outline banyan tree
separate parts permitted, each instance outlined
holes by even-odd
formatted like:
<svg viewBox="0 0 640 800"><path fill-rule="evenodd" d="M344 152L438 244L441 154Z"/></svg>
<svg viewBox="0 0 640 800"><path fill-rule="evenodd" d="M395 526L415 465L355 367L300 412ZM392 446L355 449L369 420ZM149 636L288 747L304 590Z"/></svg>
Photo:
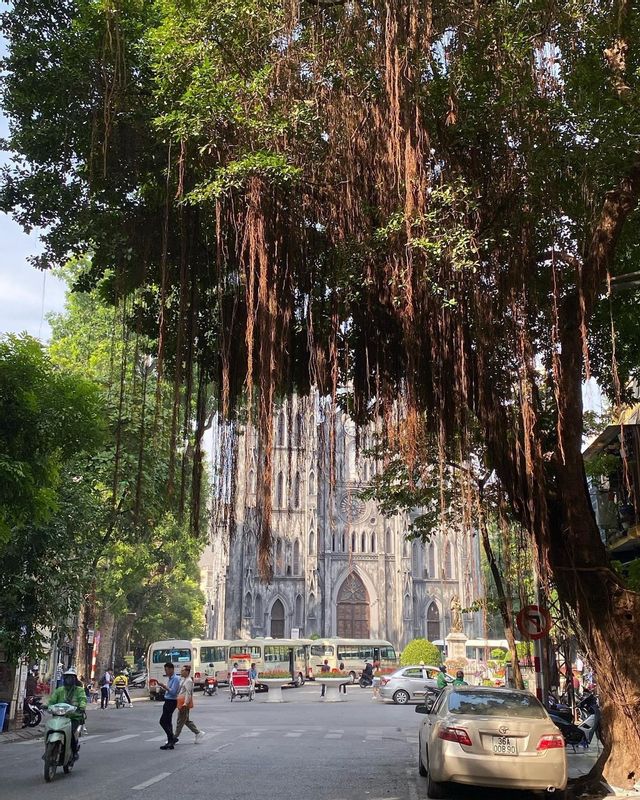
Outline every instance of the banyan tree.
<svg viewBox="0 0 640 800"><path fill-rule="evenodd" d="M99 283L114 298L131 297L131 324L155 338L160 375L176 383L176 412L194 413L198 433L205 429L214 396L220 420L254 419L260 433L260 549L263 574L271 572L270 497L274 407L286 395L313 391L347 407L357 424L376 416L410 461L418 429L435 438L443 463L451 446L463 458L472 428L480 433L490 467L533 544L543 580L553 584L597 671L604 712L606 775L619 787L635 784L640 757L640 602L612 569L592 512L582 459L582 383L594 368L614 375L618 392L624 382L616 361L594 363L591 352L615 354L592 321L608 303L608 279L633 268L638 246L640 18L631 0L592 2L385 0L16 0L4 19L9 48L3 92L15 158L4 173L1 202L26 227L41 226L45 248L38 265L47 268L80 253L91 261L76 289Z"/></svg>

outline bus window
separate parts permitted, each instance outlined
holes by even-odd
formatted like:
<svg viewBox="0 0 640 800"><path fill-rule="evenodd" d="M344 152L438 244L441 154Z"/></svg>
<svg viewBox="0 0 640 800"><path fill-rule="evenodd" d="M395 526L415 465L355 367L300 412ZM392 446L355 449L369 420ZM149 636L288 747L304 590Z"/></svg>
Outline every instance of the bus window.
<svg viewBox="0 0 640 800"><path fill-rule="evenodd" d="M223 646L204 646L200 648L200 659L201 663L206 663L220 661L226 662L227 658L227 648Z"/></svg>
<svg viewBox="0 0 640 800"><path fill-rule="evenodd" d="M250 645L248 642L246 645L236 646L229 646L229 660L233 660L233 658L239 655L248 654L250 655L252 659L260 659L262 654L262 649L260 645Z"/></svg>
<svg viewBox="0 0 640 800"><path fill-rule="evenodd" d="M379 659L382 661L391 661L395 662L397 660L397 656L395 650L392 646L384 646L380 648L380 654Z"/></svg>
<svg viewBox="0 0 640 800"><path fill-rule="evenodd" d="M294 649L289 646L265 645L264 650L264 660L265 664L276 663L283 663L288 664L290 651Z"/></svg>

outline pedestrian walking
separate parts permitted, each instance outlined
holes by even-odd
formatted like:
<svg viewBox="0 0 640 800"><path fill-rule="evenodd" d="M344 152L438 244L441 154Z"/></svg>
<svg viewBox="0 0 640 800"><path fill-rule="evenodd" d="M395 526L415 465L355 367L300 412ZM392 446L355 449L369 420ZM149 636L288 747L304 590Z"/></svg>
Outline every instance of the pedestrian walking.
<svg viewBox="0 0 640 800"><path fill-rule="evenodd" d="M163 709L159 722L160 725L167 735L167 742L159 748L163 750L173 750L177 737L174 736L172 718L177 705L177 699L180 686L180 680L179 676L175 675L175 669L173 663L167 661L164 666L164 671L167 678L167 683L158 682L159 687L165 691Z"/></svg>
<svg viewBox="0 0 640 800"><path fill-rule="evenodd" d="M190 711L193 707L193 698L194 684L190 674L192 668L188 665L184 665L181 669L181 674L180 687L178 692L177 701L178 714L175 733L174 744L177 742L182 730L185 726L195 734L195 744L200 743L204 737L205 732L198 729L194 722L190 720Z"/></svg>
<svg viewBox="0 0 640 800"><path fill-rule="evenodd" d="M111 684L113 680L113 675L109 668L107 668L104 673L99 683L101 691L101 709L107 709L109 702Z"/></svg>

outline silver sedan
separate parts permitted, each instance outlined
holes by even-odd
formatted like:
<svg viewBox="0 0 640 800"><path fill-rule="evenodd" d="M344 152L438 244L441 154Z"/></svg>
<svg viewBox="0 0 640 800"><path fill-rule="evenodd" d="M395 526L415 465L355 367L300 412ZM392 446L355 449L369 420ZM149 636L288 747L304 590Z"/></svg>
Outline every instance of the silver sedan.
<svg viewBox="0 0 640 800"><path fill-rule="evenodd" d="M384 700L392 700L397 704L404 705L411 701L423 700L430 691L437 691L437 685L436 678L439 671L439 667L427 665L414 665L404 667L389 675L382 676L380 684L379 697Z"/></svg>
<svg viewBox="0 0 640 800"><path fill-rule="evenodd" d="M448 783L522 790L555 792L554 798L562 797L567 783L567 768L564 739L537 698L529 692L507 689L461 686L446 688L435 702L417 706L415 711L426 714L419 729L418 769L421 775L427 777L427 795L433 799L445 797Z"/></svg>

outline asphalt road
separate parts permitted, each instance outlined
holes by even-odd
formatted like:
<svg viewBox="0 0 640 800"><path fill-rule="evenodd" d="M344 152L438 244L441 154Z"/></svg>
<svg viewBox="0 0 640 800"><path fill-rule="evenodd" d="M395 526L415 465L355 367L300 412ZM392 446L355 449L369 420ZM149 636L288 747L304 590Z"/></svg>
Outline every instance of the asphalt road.
<svg viewBox="0 0 640 800"><path fill-rule="evenodd" d="M266 695L257 695L254 701L237 700L230 704L226 690L211 698L196 694L192 718L207 735L203 742L195 746L193 734L185 728L173 752L158 749L165 739L158 724L162 704L143 700L135 701L133 708L99 710L95 705L89 708L87 722L88 734L82 738L81 756L70 776L59 770L52 784L43 783L42 740L10 743L0 747L0 800L201 800L425 800L425 780L417 772L417 730L420 719L412 706L401 707L373 701L370 689L349 688L346 703L321 703L318 687L310 685L283 693L287 702L278 705L266 703ZM473 791L452 796L477 800L502 800L516 793Z"/></svg>

